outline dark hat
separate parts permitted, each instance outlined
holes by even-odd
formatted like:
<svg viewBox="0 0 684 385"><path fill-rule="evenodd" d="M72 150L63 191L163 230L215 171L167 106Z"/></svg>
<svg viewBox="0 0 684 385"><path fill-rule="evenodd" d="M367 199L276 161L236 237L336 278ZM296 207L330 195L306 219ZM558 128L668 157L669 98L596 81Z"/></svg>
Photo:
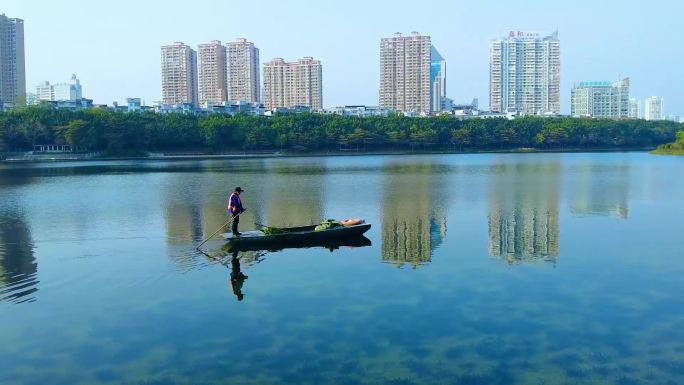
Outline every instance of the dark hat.
<svg viewBox="0 0 684 385"><path fill-rule="evenodd" d="M240 193L244 191L245 190L241 189L241 187L237 187L233 190L236 192L240 192Z"/></svg>

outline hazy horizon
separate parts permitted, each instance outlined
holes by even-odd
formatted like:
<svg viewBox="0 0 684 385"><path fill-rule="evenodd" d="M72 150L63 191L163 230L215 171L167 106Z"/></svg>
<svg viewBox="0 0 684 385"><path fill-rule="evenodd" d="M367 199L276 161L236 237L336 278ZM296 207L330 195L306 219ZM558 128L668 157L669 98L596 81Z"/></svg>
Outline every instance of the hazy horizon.
<svg viewBox="0 0 684 385"><path fill-rule="evenodd" d="M322 1L315 3L297 0L286 3L261 0L251 2L213 1L190 5L177 1L167 1L162 4L122 0L111 6L80 0L60 2L4 0L0 13L25 20L27 92L35 92L35 87L40 81L63 82L75 73L83 84L83 95L99 103L123 102L126 97L142 97L148 105L161 99L160 47L180 40L196 49L198 44L218 39L225 43L243 36L259 48L262 64L278 56L290 61L309 55L322 61L323 69L323 103L325 107L355 104L378 105L380 39L401 32L405 34L415 31L428 35L447 63L447 96L460 103L478 98L482 107L488 107L489 67L489 42L513 30L534 31L547 35L558 29L561 42L561 112L570 113L570 90L574 82L616 80L620 77L631 77L630 96L641 100L654 95L664 97L666 114L684 115L684 100L680 95L683 84L679 69L684 53L684 48L675 35L675 24L684 12L684 4L672 1L639 2L629 0L616 5L583 0L561 4L536 0L504 6L490 0L475 3L462 1L445 4L421 4L405 1L364 2L353 0L342 2Z"/></svg>

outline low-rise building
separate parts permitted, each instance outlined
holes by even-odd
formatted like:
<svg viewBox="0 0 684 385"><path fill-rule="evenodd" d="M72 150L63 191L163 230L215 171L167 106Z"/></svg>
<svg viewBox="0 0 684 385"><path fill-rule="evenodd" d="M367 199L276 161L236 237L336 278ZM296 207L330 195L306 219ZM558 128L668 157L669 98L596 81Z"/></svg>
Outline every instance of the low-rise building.
<svg viewBox="0 0 684 385"><path fill-rule="evenodd" d="M326 112L339 115L346 116L368 117L373 116L387 116L395 112L394 110L377 106L352 105L350 106L340 106L334 107L326 111Z"/></svg>
<svg viewBox="0 0 684 385"><path fill-rule="evenodd" d="M78 78L73 74L68 82L52 84L46 80L36 86L35 101L76 101L83 98L82 95L82 87Z"/></svg>
<svg viewBox="0 0 684 385"><path fill-rule="evenodd" d="M142 110L142 103L141 98L128 98L126 99L127 105L127 112L138 112Z"/></svg>
<svg viewBox="0 0 684 385"><path fill-rule="evenodd" d="M81 98L77 100L64 100L44 101L40 101L39 104L48 106L54 109L65 109L73 111L77 111L97 107L93 103L92 99Z"/></svg>
<svg viewBox="0 0 684 385"><path fill-rule="evenodd" d="M245 101L239 100L241 101L228 101L219 105L212 106L201 109L202 112L207 113L221 113L233 115L242 114L252 116L261 116L265 114L265 108L262 103Z"/></svg>
<svg viewBox="0 0 684 385"><path fill-rule="evenodd" d="M150 109L157 113L176 113L200 115L204 116L217 113L233 115L242 114L253 116L260 116L265 115L265 109L263 104L255 102L237 101L228 101L218 104L209 104L205 103L202 107L195 107L190 103L186 103L174 105L168 105L161 103L157 103ZM144 106L142 110L147 110Z"/></svg>
<svg viewBox="0 0 684 385"><path fill-rule="evenodd" d="M313 113L314 111L315 110L311 107L306 105L293 105L295 106L287 107L277 107L271 110L273 114L274 113L284 114L289 113Z"/></svg>
<svg viewBox="0 0 684 385"><path fill-rule="evenodd" d="M163 113L161 114L170 113L197 114L198 110L193 103L167 104L162 103L158 103L154 105L152 110L157 113Z"/></svg>
<svg viewBox="0 0 684 385"><path fill-rule="evenodd" d="M454 101L453 99L446 97L442 97L441 100L441 107L440 111L443 112L451 112L455 106Z"/></svg>
<svg viewBox="0 0 684 385"><path fill-rule="evenodd" d="M481 111L477 111L473 114L469 115L455 115L457 119L504 119L513 120L518 117L522 117L526 115L515 110L511 110L502 113L487 111L483 112ZM543 115L548 118L552 118L552 115Z"/></svg>
<svg viewBox="0 0 684 385"><path fill-rule="evenodd" d="M453 115L458 116L476 116L480 114L479 107L479 103L478 98L474 98L470 104L457 104L453 105L449 110Z"/></svg>
<svg viewBox="0 0 684 385"><path fill-rule="evenodd" d="M609 118L614 119L629 118L629 92L630 82L629 77L616 82L580 82L575 84L571 92L571 115L575 117Z"/></svg>
<svg viewBox="0 0 684 385"><path fill-rule="evenodd" d="M26 104L29 105L29 106L38 104L40 102L37 100L37 96L36 94L32 92L28 92L26 98Z"/></svg>

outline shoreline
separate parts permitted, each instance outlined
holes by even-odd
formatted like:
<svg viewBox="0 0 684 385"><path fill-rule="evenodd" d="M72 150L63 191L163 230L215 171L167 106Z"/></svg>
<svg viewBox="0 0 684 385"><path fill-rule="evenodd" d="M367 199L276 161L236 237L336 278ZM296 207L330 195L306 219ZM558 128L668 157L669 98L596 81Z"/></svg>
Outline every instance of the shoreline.
<svg viewBox="0 0 684 385"><path fill-rule="evenodd" d="M113 156L99 157L95 156L82 158L74 157L75 154L57 154L53 157L27 158L7 156L6 158L0 158L0 163L12 164L21 163L85 162L139 160L157 161L162 160L177 160L248 159L283 158L312 157L370 156L387 156L436 155L461 155L484 154L529 154L552 153L606 153L629 152L647 152L653 154L654 147L631 147L627 148L573 148L551 149L505 149L499 150L493 149L458 151L437 150L431 151L357 151L299 152L283 152L279 151L271 152L247 152L216 154L188 153L152 153L148 156Z"/></svg>

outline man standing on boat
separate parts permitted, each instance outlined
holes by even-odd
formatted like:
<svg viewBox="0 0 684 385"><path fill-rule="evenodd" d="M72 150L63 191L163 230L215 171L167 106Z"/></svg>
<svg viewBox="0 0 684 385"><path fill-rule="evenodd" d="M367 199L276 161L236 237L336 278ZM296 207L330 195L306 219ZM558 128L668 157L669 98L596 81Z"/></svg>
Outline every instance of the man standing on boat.
<svg viewBox="0 0 684 385"><path fill-rule="evenodd" d="M233 219L232 224L232 232L234 236L239 236L242 234L238 231L239 219L239 215L246 210L243 207L241 202L240 195L244 190L241 189L241 187L236 187L231 195L229 199L228 205L228 209L229 215L231 215Z"/></svg>

